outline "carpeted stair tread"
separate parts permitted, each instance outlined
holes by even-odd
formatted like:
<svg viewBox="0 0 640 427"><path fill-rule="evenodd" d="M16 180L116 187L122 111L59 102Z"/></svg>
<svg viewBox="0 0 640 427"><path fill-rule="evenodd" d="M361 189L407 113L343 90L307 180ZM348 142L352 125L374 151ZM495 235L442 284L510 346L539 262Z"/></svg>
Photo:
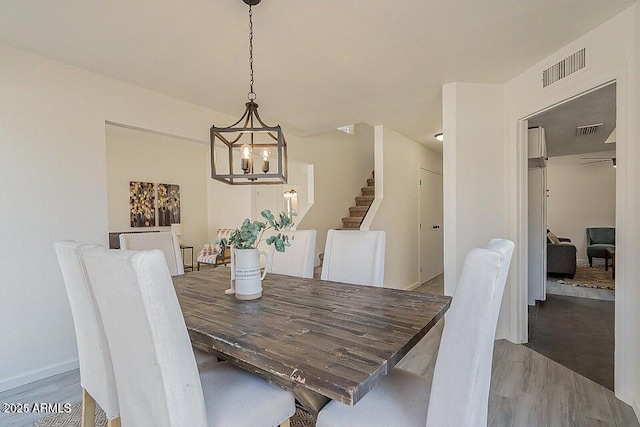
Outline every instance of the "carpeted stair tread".
<svg viewBox="0 0 640 427"><path fill-rule="evenodd" d="M370 206L375 198L374 196L358 196L355 198L356 202L356 206Z"/></svg>

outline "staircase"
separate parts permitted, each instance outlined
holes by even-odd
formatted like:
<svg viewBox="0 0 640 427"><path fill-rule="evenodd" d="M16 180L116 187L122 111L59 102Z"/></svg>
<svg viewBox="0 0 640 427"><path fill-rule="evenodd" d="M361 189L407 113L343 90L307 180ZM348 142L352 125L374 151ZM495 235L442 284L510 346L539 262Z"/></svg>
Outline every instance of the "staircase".
<svg viewBox="0 0 640 427"><path fill-rule="evenodd" d="M362 222L375 197L375 185L374 172L372 172L372 178L367 179L367 186L362 188L360 196L355 197L355 206L349 208L349 217L342 218L343 225L343 229L359 229Z"/></svg>
<svg viewBox="0 0 640 427"><path fill-rule="evenodd" d="M342 218L343 225L342 229L353 230L358 230L375 197L375 172L372 172L372 178L367 179L367 186L362 188L361 189L361 195L355 197L355 206L349 208L349 217ZM320 262L319 266L314 267L314 278L319 279L321 276L324 253L320 253L319 256Z"/></svg>

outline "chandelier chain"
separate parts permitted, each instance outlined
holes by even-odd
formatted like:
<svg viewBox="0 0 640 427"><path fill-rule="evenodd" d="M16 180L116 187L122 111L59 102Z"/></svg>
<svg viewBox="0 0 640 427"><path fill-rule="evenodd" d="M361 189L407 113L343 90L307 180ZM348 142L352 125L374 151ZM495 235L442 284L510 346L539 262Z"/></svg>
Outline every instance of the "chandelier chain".
<svg viewBox="0 0 640 427"><path fill-rule="evenodd" d="M253 12L251 4L249 7L249 55L250 77L250 90L247 96L250 101L254 101L257 96L254 91L254 80L253 57L253 22L252 20Z"/></svg>

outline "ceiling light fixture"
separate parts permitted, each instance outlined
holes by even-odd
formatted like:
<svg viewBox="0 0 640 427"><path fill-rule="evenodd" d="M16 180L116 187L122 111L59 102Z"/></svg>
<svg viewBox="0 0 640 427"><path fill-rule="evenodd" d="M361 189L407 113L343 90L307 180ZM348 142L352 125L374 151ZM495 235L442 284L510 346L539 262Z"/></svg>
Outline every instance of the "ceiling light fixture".
<svg viewBox="0 0 640 427"><path fill-rule="evenodd" d="M249 8L249 57L250 79L249 91L247 97L249 101L245 105L245 112L237 122L228 127L217 127L213 124L210 130L212 178L233 185L272 184L287 183L287 151L286 142L280 125L274 126L268 126L263 122L258 113L258 105L255 101L257 96L254 90L253 51L253 12L252 7L259 4L261 0L242 0ZM259 162L261 173L253 168ZM275 163L276 171L271 171L271 163Z"/></svg>
<svg viewBox="0 0 640 427"><path fill-rule="evenodd" d="M444 133L438 133L434 135L435 139L441 142L443 142L444 139L443 134Z"/></svg>

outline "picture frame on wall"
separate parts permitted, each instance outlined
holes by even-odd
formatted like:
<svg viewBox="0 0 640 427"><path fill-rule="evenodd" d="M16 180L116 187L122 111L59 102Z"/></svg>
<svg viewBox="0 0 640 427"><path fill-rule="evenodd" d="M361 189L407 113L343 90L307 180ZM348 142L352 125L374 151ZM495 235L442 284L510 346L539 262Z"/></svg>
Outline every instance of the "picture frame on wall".
<svg viewBox="0 0 640 427"><path fill-rule="evenodd" d="M181 223L180 185L175 184L157 184L158 222L158 226L169 226L172 224L176 224Z"/></svg>
<svg viewBox="0 0 640 427"><path fill-rule="evenodd" d="M153 183L137 181L130 181L129 186L130 212L130 226L135 228L142 227L154 227L156 224L156 214L155 203L156 199L155 184Z"/></svg>

